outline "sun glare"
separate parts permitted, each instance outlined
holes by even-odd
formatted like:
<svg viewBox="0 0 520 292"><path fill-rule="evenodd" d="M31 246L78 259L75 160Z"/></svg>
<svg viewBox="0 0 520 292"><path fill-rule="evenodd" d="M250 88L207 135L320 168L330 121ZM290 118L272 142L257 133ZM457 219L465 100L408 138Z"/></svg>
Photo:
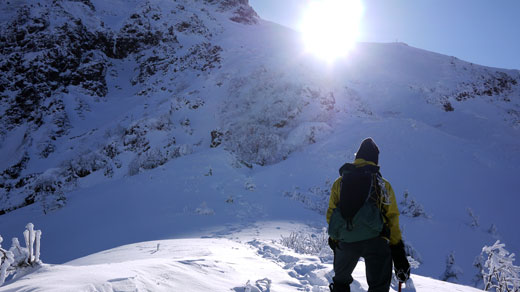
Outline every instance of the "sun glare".
<svg viewBox="0 0 520 292"><path fill-rule="evenodd" d="M306 48L306 50L329 62L333 61L348 54L358 39L359 33L359 27L363 10L360 0L315 0L310 2L303 16L300 28Z"/></svg>

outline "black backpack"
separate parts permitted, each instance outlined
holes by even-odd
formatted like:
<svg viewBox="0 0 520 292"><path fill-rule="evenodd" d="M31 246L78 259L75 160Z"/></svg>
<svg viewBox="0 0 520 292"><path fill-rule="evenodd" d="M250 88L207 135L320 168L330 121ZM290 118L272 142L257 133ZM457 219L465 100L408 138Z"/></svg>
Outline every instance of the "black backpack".
<svg viewBox="0 0 520 292"><path fill-rule="evenodd" d="M347 163L339 170L342 177L340 192L340 200L336 209L334 210L329 223L329 235L335 239L346 242L354 242L368 239L383 235L388 231L384 223L384 215L381 206L382 186L379 184L382 179L378 166L373 165L357 166L353 164Z"/></svg>

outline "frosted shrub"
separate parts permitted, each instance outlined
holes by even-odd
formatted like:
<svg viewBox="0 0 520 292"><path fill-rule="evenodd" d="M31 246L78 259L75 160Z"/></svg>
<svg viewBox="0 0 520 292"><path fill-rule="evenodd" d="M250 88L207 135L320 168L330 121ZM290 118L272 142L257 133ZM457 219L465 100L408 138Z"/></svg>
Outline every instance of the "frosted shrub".
<svg viewBox="0 0 520 292"><path fill-rule="evenodd" d="M327 229L323 228L321 233L317 234L311 233L296 232L292 232L286 237L282 235L280 242L282 245L292 249L298 253L315 255L322 256L332 252L331 251L328 244L328 236Z"/></svg>
<svg viewBox="0 0 520 292"><path fill-rule="evenodd" d="M131 176L135 175L139 173L143 170L147 170L156 168L172 159L191 154L194 150L188 145L184 144L178 146L172 147L163 151L159 148L155 148L138 155L129 163L128 170L128 174Z"/></svg>
<svg viewBox="0 0 520 292"><path fill-rule="evenodd" d="M142 154L137 156L130 162L129 167L129 175L135 175L139 173L141 169L153 169L165 163L167 160L164 154L158 149L152 149Z"/></svg>
<svg viewBox="0 0 520 292"><path fill-rule="evenodd" d="M497 226L495 224L491 224L487 231L490 235L496 238L499 236L498 233Z"/></svg>
<svg viewBox="0 0 520 292"><path fill-rule="evenodd" d="M459 278L463 273L462 269L457 265L456 266L454 252L452 252L447 256L446 263L446 268L443 274L440 278L441 280L450 282L455 283L459 280Z"/></svg>
<svg viewBox="0 0 520 292"><path fill-rule="evenodd" d="M34 193L37 199L41 202L44 213L61 208L65 205L66 201L63 190L70 186L70 184L63 180L64 173L61 169L57 168L49 169L40 175L35 182L33 187Z"/></svg>
<svg viewBox="0 0 520 292"><path fill-rule="evenodd" d="M75 177L73 178L78 178L85 177L96 171L104 168L108 164L106 157L96 152L85 152L72 159L64 162L64 167L67 171L69 173Z"/></svg>
<svg viewBox="0 0 520 292"><path fill-rule="evenodd" d="M504 244L498 240L491 246L484 246L481 254L486 260L482 271L484 283L484 290L488 291L488 290L493 289L497 292L516 292L520 291L520 267L514 265L514 254L507 251Z"/></svg>
<svg viewBox="0 0 520 292"><path fill-rule="evenodd" d="M283 140L281 136L266 126L261 124L251 124L249 125L245 125L227 132L225 136L227 142L227 146L237 152L240 157L244 160L264 165L271 164L283 160L289 153L289 151L283 149Z"/></svg>
<svg viewBox="0 0 520 292"><path fill-rule="evenodd" d="M316 142L323 133L331 129L326 123L333 117L335 106L335 98L331 92L324 91L319 88L311 88L300 82L295 82L293 77L279 71L273 71L262 67L248 75L230 80L229 97L223 101L221 108L221 123L224 136L223 142L225 147L236 154L239 159L252 163L263 165L273 164L285 159L292 152L302 147Z"/></svg>
<svg viewBox="0 0 520 292"><path fill-rule="evenodd" d="M143 169L153 169L165 163L167 159L160 149L155 148L148 151L142 154L141 157L142 159L140 164Z"/></svg>
<svg viewBox="0 0 520 292"><path fill-rule="evenodd" d="M475 287L483 288L483 281L484 275L483 277L484 271L484 262L485 262L484 258L482 254L481 254L474 258L473 265L477 270L477 271L472 280L473 283Z"/></svg>
<svg viewBox="0 0 520 292"><path fill-rule="evenodd" d="M478 228L480 225L479 220L479 216L475 215L474 211L470 208L469 207L466 209L470 218L470 222L468 222L468 225L473 228Z"/></svg>
<svg viewBox="0 0 520 292"><path fill-rule="evenodd" d="M21 247L21 246L17 238L13 238L12 245L10 250L14 256L14 261L12 266L17 267L24 267L37 265L41 264L40 255L40 248L41 230L34 230L34 225L31 223L27 223L26 229L23 233L26 247Z"/></svg>
<svg viewBox="0 0 520 292"><path fill-rule="evenodd" d="M3 285L8 274L8 270L13 262L14 262L14 258L13 253L2 248L1 244L3 241L3 239L0 235L0 286Z"/></svg>
<svg viewBox="0 0 520 292"><path fill-rule="evenodd" d="M419 252L415 249L410 240L407 239L405 230L406 231L404 226L400 226L403 241L405 250L405 253L412 269L418 269L423 262L422 256L421 256Z"/></svg>
<svg viewBox="0 0 520 292"><path fill-rule="evenodd" d="M405 249L407 256L408 254L407 258L410 264L411 268L416 269L421 265L423 261L421 256L417 250L408 242L410 241L405 241L404 246L405 244Z"/></svg>
<svg viewBox="0 0 520 292"><path fill-rule="evenodd" d="M214 215L214 210L208 207L206 202L202 202L200 206L195 210L196 213L202 215Z"/></svg>
<svg viewBox="0 0 520 292"><path fill-rule="evenodd" d="M14 274L19 270L30 267L34 267L42 264L40 257L40 250L41 230L34 230L34 226L32 223L28 223L24 232L25 247L21 246L17 238L13 238L11 247L8 251L2 248L1 244L3 240L0 235L0 287L9 275Z"/></svg>
<svg viewBox="0 0 520 292"><path fill-rule="evenodd" d="M432 218L426 212L422 204L418 203L415 199L416 198L410 198L409 193L405 190L404 196L404 200L401 201L400 204L401 205L400 212L403 215L414 218L420 217L427 218L427 219Z"/></svg>

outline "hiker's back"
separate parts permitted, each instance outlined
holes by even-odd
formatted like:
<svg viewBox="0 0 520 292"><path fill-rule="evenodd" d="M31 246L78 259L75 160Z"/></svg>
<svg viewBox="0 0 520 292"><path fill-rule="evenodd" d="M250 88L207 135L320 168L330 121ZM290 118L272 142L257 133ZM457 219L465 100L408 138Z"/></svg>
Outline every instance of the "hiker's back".
<svg viewBox="0 0 520 292"><path fill-rule="evenodd" d="M358 165L347 163L341 169L342 171L339 203L337 207L333 212L330 219L329 228L329 235L335 239L344 242L353 242L360 241L380 236L384 228L384 222L381 210L382 204L382 189L379 182L382 180L378 166L369 164L363 165Z"/></svg>

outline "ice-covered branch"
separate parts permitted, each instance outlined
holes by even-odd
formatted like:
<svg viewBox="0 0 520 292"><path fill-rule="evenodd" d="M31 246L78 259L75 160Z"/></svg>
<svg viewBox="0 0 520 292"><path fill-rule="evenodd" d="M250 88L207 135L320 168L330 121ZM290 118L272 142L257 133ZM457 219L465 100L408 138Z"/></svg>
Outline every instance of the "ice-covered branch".
<svg viewBox="0 0 520 292"><path fill-rule="evenodd" d="M431 217L431 216L427 214L422 204L418 203L415 198L411 198L409 195L408 191L404 191L404 198L405 199L400 202L401 207L400 208L400 212L402 215L414 218L421 217L428 219L432 218Z"/></svg>
<svg viewBox="0 0 520 292"><path fill-rule="evenodd" d="M13 258L13 254L11 252L6 250L1 247L1 243L3 242L3 238L0 235L0 286L3 285L5 280L8 275L7 274L7 270L11 265L14 260Z"/></svg>
<svg viewBox="0 0 520 292"><path fill-rule="evenodd" d="M494 288L496 292L520 292L520 267L514 265L514 254L507 251L504 244L498 240L491 246L483 246L482 253L483 257L487 259L484 265L483 278L486 291Z"/></svg>

